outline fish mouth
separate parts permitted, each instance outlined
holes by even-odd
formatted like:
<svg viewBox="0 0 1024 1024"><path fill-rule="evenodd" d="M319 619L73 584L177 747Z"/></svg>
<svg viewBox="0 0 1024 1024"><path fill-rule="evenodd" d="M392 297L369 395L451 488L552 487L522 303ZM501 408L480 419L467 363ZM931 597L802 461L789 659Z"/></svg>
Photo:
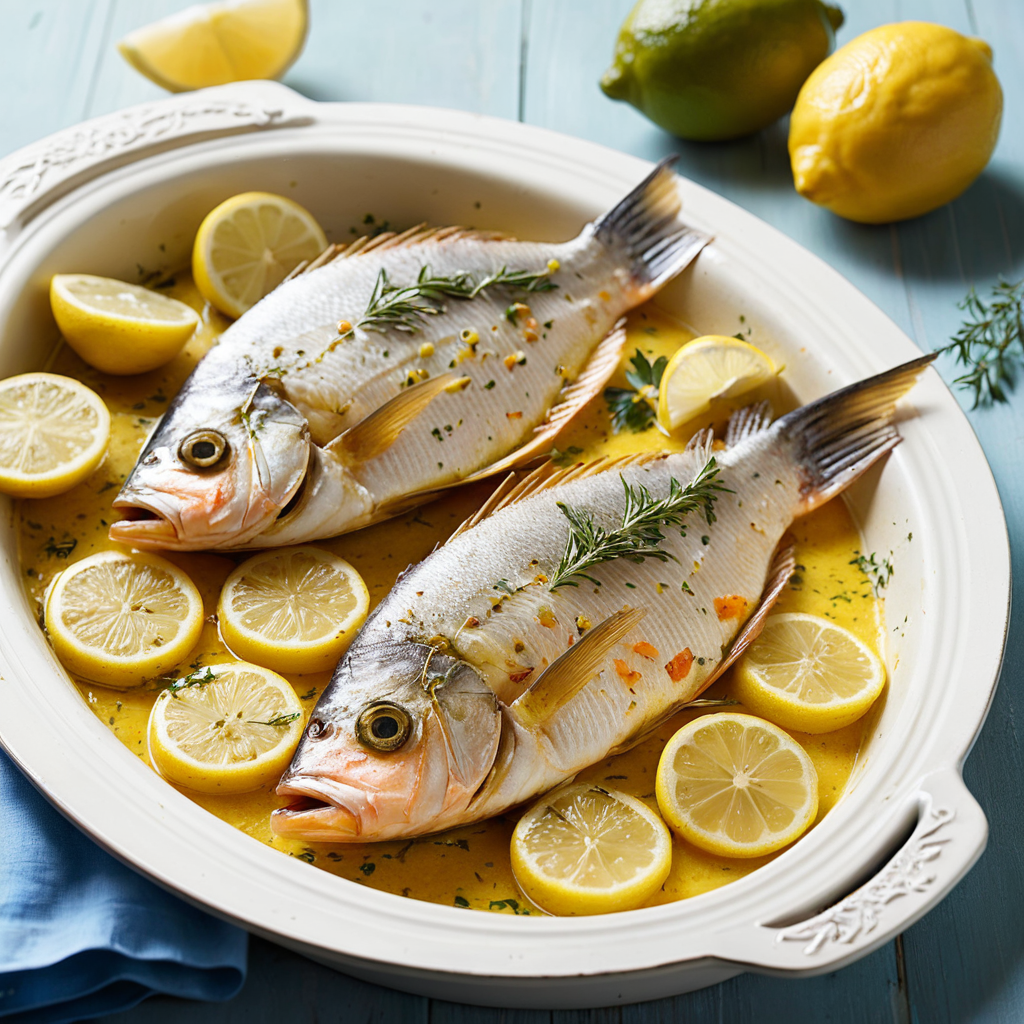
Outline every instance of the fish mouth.
<svg viewBox="0 0 1024 1024"><path fill-rule="evenodd" d="M165 548L177 541L177 531L173 523L165 516L156 510L137 501L115 500L111 505L120 512L123 518L111 524L107 533L111 540L129 544L138 548Z"/></svg>
<svg viewBox="0 0 1024 1024"><path fill-rule="evenodd" d="M330 842L349 842L359 840L361 831L358 814L341 802L334 788L349 789L343 786L336 787L311 777L294 776L278 786L276 791L279 796L293 799L288 805L273 812L271 816L271 828L274 833L285 838Z"/></svg>

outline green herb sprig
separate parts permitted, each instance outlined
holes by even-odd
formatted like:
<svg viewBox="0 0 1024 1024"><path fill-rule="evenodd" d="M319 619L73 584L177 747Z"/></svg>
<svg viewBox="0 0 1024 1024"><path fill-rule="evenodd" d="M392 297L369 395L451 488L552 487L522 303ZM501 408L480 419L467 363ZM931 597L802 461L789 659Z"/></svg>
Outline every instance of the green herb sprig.
<svg viewBox="0 0 1024 1024"><path fill-rule="evenodd" d="M938 350L943 353L952 353L965 372L954 379L954 384L973 395L973 408L996 403L1005 403L1016 382L1016 376L1024 351L1024 280L1014 284L1001 279L992 289L989 299L984 301L973 288L957 307L969 314L949 344Z"/></svg>
<svg viewBox="0 0 1024 1024"><path fill-rule="evenodd" d="M879 595L880 591L886 588L894 573L894 568L891 558L885 557L878 561L876 552L872 552L869 556L858 553L857 557L850 561L850 565L855 565L861 570L871 583L875 597Z"/></svg>
<svg viewBox="0 0 1024 1024"><path fill-rule="evenodd" d="M392 284L385 269L380 270L366 310L356 324L341 332L342 339L351 336L357 328L378 332L394 329L410 333L418 332L427 317L445 312L443 300L448 297L466 300L472 299L491 286L507 286L531 292L549 291L559 286L549 279L556 265L536 273L522 270L510 271L505 267L476 281L469 272L459 272L449 276L433 275L428 265L422 266L415 284L403 287Z"/></svg>
<svg viewBox="0 0 1024 1024"><path fill-rule="evenodd" d="M558 507L569 522L570 530L561 560L550 582L550 591L564 585L579 586L577 576L600 586L601 582L588 575L587 570L596 565L619 558L639 563L650 557L664 562L675 557L659 548L664 539L661 526L681 526L687 514L700 510L709 524L715 522L714 504L722 492L732 493L717 480L719 469L714 458L710 458L691 485L684 488L675 478L671 478L669 495L657 501L643 485L631 486L621 477L627 501L619 528L607 531L595 523L591 512L559 502Z"/></svg>
<svg viewBox="0 0 1024 1024"><path fill-rule="evenodd" d="M267 721L251 720L247 720L247 724L255 724L281 728L288 725L295 721L301 717L301 711L288 714L281 714Z"/></svg>
<svg viewBox="0 0 1024 1024"><path fill-rule="evenodd" d="M620 433L627 430L636 433L648 430L656 418L658 392L668 359L662 355L652 365L638 348L630 361L634 369L626 371L626 378L631 388L607 387L603 394L611 412L613 432Z"/></svg>

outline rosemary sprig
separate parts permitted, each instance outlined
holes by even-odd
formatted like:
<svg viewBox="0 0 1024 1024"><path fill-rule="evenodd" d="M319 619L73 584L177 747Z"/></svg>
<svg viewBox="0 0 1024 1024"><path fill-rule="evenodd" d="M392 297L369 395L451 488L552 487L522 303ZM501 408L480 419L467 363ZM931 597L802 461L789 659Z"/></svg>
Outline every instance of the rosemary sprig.
<svg viewBox="0 0 1024 1024"><path fill-rule="evenodd" d="M267 721L247 720L247 724L256 724L274 727L283 727L295 721L302 716L300 711L288 714L281 714Z"/></svg>
<svg viewBox="0 0 1024 1024"><path fill-rule="evenodd" d="M636 433L646 431L655 421L658 391L668 358L661 356L652 365L638 348L630 361L634 369L626 372L626 379L632 387L628 388L609 387L605 389L604 396L612 416L613 432L620 433L626 430Z"/></svg>
<svg viewBox="0 0 1024 1024"><path fill-rule="evenodd" d="M591 512L559 502L558 507L569 522L570 530L561 560L550 582L550 591L564 585L579 586L577 576L600 586L601 582L588 575L586 569L620 557L639 563L650 557L661 561L676 560L674 556L659 547L663 540L662 526L679 526L690 512L701 510L709 525L715 521L714 504L721 492L730 492L717 479L719 469L714 458L710 458L693 482L685 488L673 477L670 481L670 493L657 501L643 485L633 487L621 477L627 501L619 528L607 531L595 523Z"/></svg>
<svg viewBox="0 0 1024 1024"><path fill-rule="evenodd" d="M392 284L384 267L380 270L366 310L355 326L339 327L342 339L350 336L357 327L382 333L390 328L411 333L419 331L426 317L445 312L444 297L472 300L490 286L504 286L517 288L530 292L548 291L558 287L549 277L558 267L557 261L551 261L544 271L535 273L523 270L509 271L506 266L476 281L469 272L458 272L450 276L433 276L428 264L422 267L415 284L403 287Z"/></svg>
<svg viewBox="0 0 1024 1024"><path fill-rule="evenodd" d="M1006 402L1016 383L1016 373L1024 353L1024 280L1014 284L1001 279L992 289L990 298L985 302L973 288L957 307L969 314L949 344L938 350L943 353L954 353L957 363L965 367L965 372L953 380L960 388L973 394L973 407Z"/></svg>

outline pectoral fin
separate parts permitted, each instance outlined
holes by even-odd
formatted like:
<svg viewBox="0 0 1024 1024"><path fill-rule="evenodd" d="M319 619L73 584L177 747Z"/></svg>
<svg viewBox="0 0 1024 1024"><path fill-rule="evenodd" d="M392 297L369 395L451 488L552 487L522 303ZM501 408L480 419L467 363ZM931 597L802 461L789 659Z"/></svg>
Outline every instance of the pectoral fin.
<svg viewBox="0 0 1024 1024"><path fill-rule="evenodd" d="M326 450L351 462L365 462L378 456L390 447L406 427L439 395L452 385L457 379L454 374L448 373L410 386L329 443Z"/></svg>
<svg viewBox="0 0 1024 1024"><path fill-rule="evenodd" d="M596 625L577 643L553 662L511 706L511 711L522 725L527 727L539 725L551 717L596 676L603 666L611 649L639 623L646 614L646 610L626 607Z"/></svg>

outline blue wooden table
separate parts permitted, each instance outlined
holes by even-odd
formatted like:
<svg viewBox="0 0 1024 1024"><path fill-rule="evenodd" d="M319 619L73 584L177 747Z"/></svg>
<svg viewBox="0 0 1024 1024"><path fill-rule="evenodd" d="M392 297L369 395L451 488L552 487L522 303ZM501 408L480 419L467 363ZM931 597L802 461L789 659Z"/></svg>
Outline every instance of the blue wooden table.
<svg viewBox="0 0 1024 1024"><path fill-rule="evenodd" d="M956 305L971 284L986 289L1001 274L1014 281L1024 276L1024 6L1023 0L848 0L840 44L875 25L913 18L940 22L990 41L1006 99L1002 136L991 166L963 197L926 217L896 226L866 227L847 223L802 200L791 188L784 121L747 140L724 144L683 144L654 127L631 108L608 100L596 88L629 0L312 0L312 30L304 53L284 82L316 100L412 102L465 109L541 125L652 159L678 152L677 169L775 225L840 270L926 350L941 346L960 323ZM249 979L242 993L227 1005L200 1005L163 997L106 1020L111 1024L170 1022L391 1021L480 1024L715 1022L811 1021L838 1024L974 1022L1017 1024L1024 1020L1024 803L1021 799L1024 678L1024 610L1013 616L1003 676L990 717L966 766L966 780L988 814L992 836L985 856L948 899L899 939L840 973L802 982L747 976L677 999L603 1011L541 1012L486 1010L405 995L348 978L260 940L252 942ZM0 155L77 121L164 94L124 64L113 44L129 30L182 7L185 0L0 0ZM970 413L996 476L1005 507L1018 570L1024 553L1024 386L1011 404Z"/></svg>

